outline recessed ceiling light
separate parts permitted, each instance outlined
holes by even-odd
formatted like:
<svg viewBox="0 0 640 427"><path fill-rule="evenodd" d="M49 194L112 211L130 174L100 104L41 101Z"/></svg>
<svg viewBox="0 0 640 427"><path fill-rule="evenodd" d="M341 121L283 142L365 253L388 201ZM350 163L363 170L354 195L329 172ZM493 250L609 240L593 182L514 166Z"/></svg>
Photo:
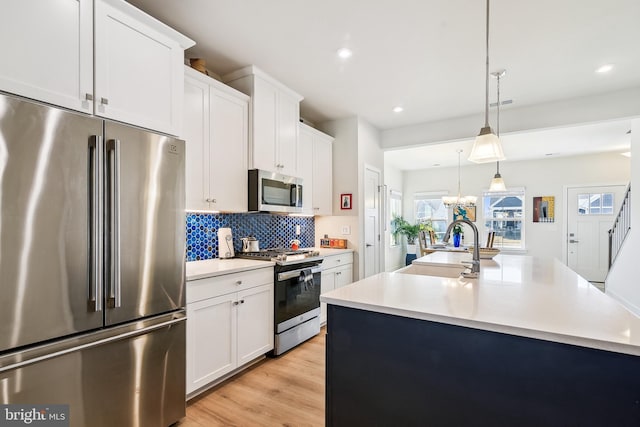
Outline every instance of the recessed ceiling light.
<svg viewBox="0 0 640 427"><path fill-rule="evenodd" d="M393 112L398 113L402 112L404 110L403 107L399 106L397 106L393 108Z"/></svg>
<svg viewBox="0 0 640 427"><path fill-rule="evenodd" d="M342 59L346 59L350 58L353 54L353 52L348 48L345 47L338 49L337 53L338 57Z"/></svg>
<svg viewBox="0 0 640 427"><path fill-rule="evenodd" d="M598 73L606 73L612 70L613 69L613 65L611 64L605 64L607 65L603 65L595 70Z"/></svg>

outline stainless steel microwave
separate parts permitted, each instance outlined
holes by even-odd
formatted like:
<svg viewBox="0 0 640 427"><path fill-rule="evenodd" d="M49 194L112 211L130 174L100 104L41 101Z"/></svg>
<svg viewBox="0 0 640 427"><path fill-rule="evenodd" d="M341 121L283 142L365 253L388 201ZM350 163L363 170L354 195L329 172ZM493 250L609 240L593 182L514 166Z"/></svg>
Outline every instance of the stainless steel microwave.
<svg viewBox="0 0 640 427"><path fill-rule="evenodd" d="M273 212L296 213L302 212L303 202L303 179L258 169L250 169L248 172L248 211L264 211Z"/></svg>

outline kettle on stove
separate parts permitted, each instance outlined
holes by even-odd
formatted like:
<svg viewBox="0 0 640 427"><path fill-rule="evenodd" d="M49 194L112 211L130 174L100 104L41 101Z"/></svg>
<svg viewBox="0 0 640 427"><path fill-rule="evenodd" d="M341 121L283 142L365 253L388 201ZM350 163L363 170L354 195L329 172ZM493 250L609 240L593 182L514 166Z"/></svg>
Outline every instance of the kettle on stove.
<svg viewBox="0 0 640 427"><path fill-rule="evenodd" d="M241 238L242 244L242 252L259 252L259 242L255 237L251 236L247 237Z"/></svg>

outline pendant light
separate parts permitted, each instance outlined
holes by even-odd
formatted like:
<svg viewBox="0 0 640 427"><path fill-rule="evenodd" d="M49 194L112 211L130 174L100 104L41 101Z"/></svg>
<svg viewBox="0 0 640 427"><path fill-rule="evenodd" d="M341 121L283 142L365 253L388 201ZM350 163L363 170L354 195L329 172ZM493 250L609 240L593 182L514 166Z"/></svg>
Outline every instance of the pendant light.
<svg viewBox="0 0 640 427"><path fill-rule="evenodd" d="M500 78L504 76L506 72L504 69L491 73L492 76L497 79L497 112L496 131L496 135L499 139L500 133ZM489 192L502 192L506 191L506 186L504 181L500 173L499 168L499 161L496 161L496 165L497 169L496 173L491 181Z"/></svg>
<svg viewBox="0 0 640 427"><path fill-rule="evenodd" d="M472 207L476 205L477 197L473 196L461 196L460 163L460 156L463 150L457 150L458 156L458 191L457 196L446 196L442 197L442 201L446 208L454 207Z"/></svg>
<svg viewBox="0 0 640 427"><path fill-rule="evenodd" d="M468 160L477 163L486 163L505 159L499 139L493 132L489 124L488 116L489 110L488 92L489 90L489 0L486 0L486 62L485 85L485 124L476 138L470 155Z"/></svg>

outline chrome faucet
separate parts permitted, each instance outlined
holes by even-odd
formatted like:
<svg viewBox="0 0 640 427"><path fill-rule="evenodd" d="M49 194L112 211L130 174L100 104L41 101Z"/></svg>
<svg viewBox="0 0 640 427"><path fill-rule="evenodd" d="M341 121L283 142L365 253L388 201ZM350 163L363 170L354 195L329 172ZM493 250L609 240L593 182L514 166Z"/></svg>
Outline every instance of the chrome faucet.
<svg viewBox="0 0 640 427"><path fill-rule="evenodd" d="M463 223L468 225L472 228L474 235L474 241L473 260L470 264L471 268L471 272L464 272L460 275L467 278L477 278L479 274L480 270L479 243L479 235L478 230L475 224L467 219L457 219L452 222L448 227L443 238L443 242L447 243L449 241L452 229L457 224ZM464 262L463 262L463 264L469 264Z"/></svg>

